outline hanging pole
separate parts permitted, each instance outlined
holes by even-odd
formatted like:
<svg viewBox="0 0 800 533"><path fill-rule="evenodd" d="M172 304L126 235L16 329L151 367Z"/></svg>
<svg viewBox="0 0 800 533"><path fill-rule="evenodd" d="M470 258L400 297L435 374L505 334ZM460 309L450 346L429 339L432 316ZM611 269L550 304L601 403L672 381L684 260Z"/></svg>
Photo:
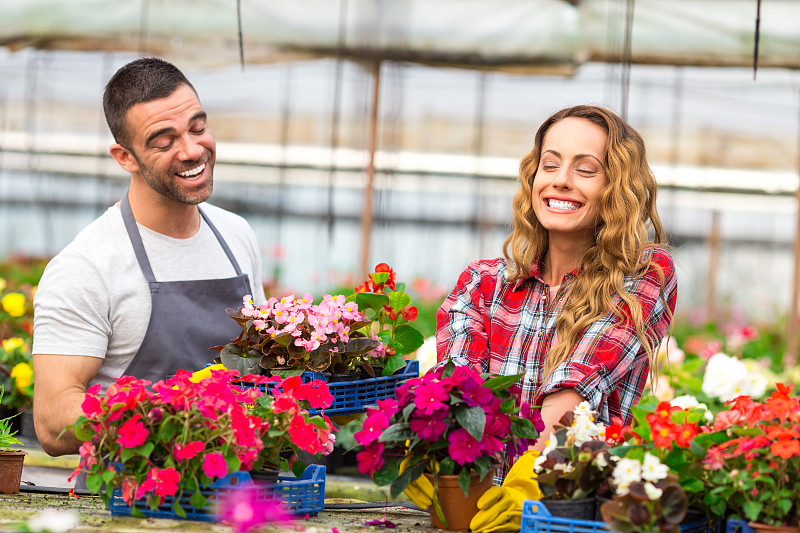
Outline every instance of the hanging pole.
<svg viewBox="0 0 800 533"><path fill-rule="evenodd" d="M621 72L621 116L624 120L628 120L628 107L630 80L630 75L632 52L632 31L634 16L634 0L626 0L625 23L625 29L623 51L623 60Z"/></svg>
<svg viewBox="0 0 800 533"><path fill-rule="evenodd" d="M242 22L241 9L241 0L237 0L236 4L237 22L238 38L239 54L241 69L243 73L245 69L244 49L243 38Z"/></svg>
<svg viewBox="0 0 800 533"><path fill-rule="evenodd" d="M708 240L709 252L709 258L706 287L706 307L708 319L716 320L717 316L717 274L719 266L720 247L721 243L720 218L720 211L715 209L712 213L711 227Z"/></svg>
<svg viewBox="0 0 800 533"><path fill-rule="evenodd" d="M361 221L362 237L362 252L359 276L358 280L365 280L369 271L370 245L373 215L372 211L374 175L375 171L374 159L377 141L377 133L380 75L381 60L377 59L374 63L373 70L373 80L372 103L370 119L368 142L368 160L366 168L366 176L367 180L364 192L364 197Z"/></svg>
<svg viewBox="0 0 800 533"><path fill-rule="evenodd" d="M783 362L784 368L791 368L795 366L797 362L798 338L797 340L798 317L798 293L800 290L800 186L795 194L796 202L796 215L797 219L793 247L794 260L793 265L793 276L790 308L787 314L787 342L786 351L783 358ZM798 170L798 174L800 174L800 151L799 149L797 162ZM800 146L800 133L798 136L798 143ZM797 124L800 126L800 116Z"/></svg>

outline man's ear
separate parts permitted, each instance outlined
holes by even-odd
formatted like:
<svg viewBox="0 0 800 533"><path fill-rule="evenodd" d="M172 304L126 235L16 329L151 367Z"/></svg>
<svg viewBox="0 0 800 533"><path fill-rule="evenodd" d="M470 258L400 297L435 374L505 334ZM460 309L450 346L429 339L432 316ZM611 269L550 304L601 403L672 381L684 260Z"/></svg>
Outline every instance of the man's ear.
<svg viewBox="0 0 800 533"><path fill-rule="evenodd" d="M110 148L110 152L112 156L123 170L130 173L134 173L139 171L139 166L137 160L130 151L119 144L113 144Z"/></svg>

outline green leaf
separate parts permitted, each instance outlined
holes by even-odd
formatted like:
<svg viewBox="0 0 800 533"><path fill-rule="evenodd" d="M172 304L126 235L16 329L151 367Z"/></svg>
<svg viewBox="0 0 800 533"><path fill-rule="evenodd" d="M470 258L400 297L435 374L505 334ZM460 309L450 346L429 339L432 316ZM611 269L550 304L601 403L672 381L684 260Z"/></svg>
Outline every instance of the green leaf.
<svg viewBox="0 0 800 533"><path fill-rule="evenodd" d="M391 292L386 296L388 297L390 306L396 311L399 312L409 306L413 302L410 296L403 292Z"/></svg>
<svg viewBox="0 0 800 533"><path fill-rule="evenodd" d="M464 468L460 472L458 477L459 485L466 498L469 492L470 480L470 473L468 469Z"/></svg>
<svg viewBox="0 0 800 533"><path fill-rule="evenodd" d="M136 453L134 448L126 448L121 451L120 456L121 461L124 463L128 462L135 454Z"/></svg>
<svg viewBox="0 0 800 533"><path fill-rule="evenodd" d="M154 443L149 441L139 447L133 448L137 454L147 458L149 458L155 447Z"/></svg>
<svg viewBox="0 0 800 533"><path fill-rule="evenodd" d="M274 368L269 371L274 375L280 376L283 379L294 376L298 376L302 374L305 370L304 368Z"/></svg>
<svg viewBox="0 0 800 533"><path fill-rule="evenodd" d="M156 438L158 442L168 442L182 429L182 425L174 419L162 424L159 429Z"/></svg>
<svg viewBox="0 0 800 533"><path fill-rule="evenodd" d="M400 343L402 345L402 349L395 352L401 355L405 355L416 351L424 342L424 338L422 334L410 325L406 324L401 324L395 328L392 340L394 342Z"/></svg>
<svg viewBox="0 0 800 533"><path fill-rule="evenodd" d="M74 431L75 437L79 440L83 441L87 441L91 440L95 433L89 429L88 425L82 424L80 419L74 426Z"/></svg>
<svg viewBox="0 0 800 533"><path fill-rule="evenodd" d="M136 507L134 505L131 510L131 514L133 517L140 518L146 518L146 517L141 510Z"/></svg>
<svg viewBox="0 0 800 533"><path fill-rule="evenodd" d="M455 417L459 424L478 441L482 440L486 421L486 414L481 406L472 406L474 407L460 408L455 409Z"/></svg>
<svg viewBox="0 0 800 533"><path fill-rule="evenodd" d="M86 485L88 490L94 494L96 494L100 491L103 481L102 476L90 475L92 476L87 476L86 481Z"/></svg>
<svg viewBox="0 0 800 533"><path fill-rule="evenodd" d="M681 485L686 492L691 493L696 493L700 492L704 490L704 486L703 482L697 479L685 479L681 481Z"/></svg>
<svg viewBox="0 0 800 533"><path fill-rule="evenodd" d="M482 385L494 391L507 389L512 385L518 382L526 373L520 373L522 374L499 376L493 377L488 380Z"/></svg>
<svg viewBox="0 0 800 533"><path fill-rule="evenodd" d="M756 501L747 501L742 505L742 509L747 519L751 521L758 521L761 511L763 507L763 503Z"/></svg>
<svg viewBox="0 0 800 533"><path fill-rule="evenodd" d="M194 491L189 499L190 504L197 509L201 509L206 506L207 501L206 497L199 491Z"/></svg>
<svg viewBox="0 0 800 533"><path fill-rule="evenodd" d="M300 478L303 474L305 472L306 466L304 462L297 459L292 466L292 472L296 478Z"/></svg>
<svg viewBox="0 0 800 533"><path fill-rule="evenodd" d="M370 277L375 284L385 284L388 280L390 276L390 272L374 272L370 274Z"/></svg>
<svg viewBox="0 0 800 533"><path fill-rule="evenodd" d="M102 475L102 481L107 484L113 479L116 474L117 473L111 470L105 470Z"/></svg>
<svg viewBox="0 0 800 533"><path fill-rule="evenodd" d="M375 484L379 486L388 485L397 479L399 475L399 462L394 460L392 461L387 461L382 468L373 473L372 479Z"/></svg>
<svg viewBox="0 0 800 533"><path fill-rule="evenodd" d="M359 309L362 313L367 309L371 309L379 313L384 305L388 305L389 301L388 297L384 294L372 293L368 293L357 293L355 301L358 305Z"/></svg>
<svg viewBox="0 0 800 533"><path fill-rule="evenodd" d="M397 423L390 426L384 430L379 439L380 442L404 441L415 436L405 423Z"/></svg>
<svg viewBox="0 0 800 533"><path fill-rule="evenodd" d="M441 461L439 465L440 467L440 475L452 475L454 471L456 463L451 457L447 457Z"/></svg>
<svg viewBox="0 0 800 533"><path fill-rule="evenodd" d="M511 434L521 438L530 439L534 439L539 437L539 434L530 420L513 417L511 420Z"/></svg>
<svg viewBox="0 0 800 533"><path fill-rule="evenodd" d="M408 420L408 419L414 411L416 408L415 402L411 402L403 409L402 414L404 420Z"/></svg>
<svg viewBox="0 0 800 533"><path fill-rule="evenodd" d="M173 510L176 514L182 518L186 519L186 513L184 509L180 506L180 501L176 498L174 501L173 506Z"/></svg>
<svg viewBox="0 0 800 533"><path fill-rule="evenodd" d="M406 367L407 363L401 354L396 353L386 359L385 365L381 376L389 376L393 374L398 370Z"/></svg>

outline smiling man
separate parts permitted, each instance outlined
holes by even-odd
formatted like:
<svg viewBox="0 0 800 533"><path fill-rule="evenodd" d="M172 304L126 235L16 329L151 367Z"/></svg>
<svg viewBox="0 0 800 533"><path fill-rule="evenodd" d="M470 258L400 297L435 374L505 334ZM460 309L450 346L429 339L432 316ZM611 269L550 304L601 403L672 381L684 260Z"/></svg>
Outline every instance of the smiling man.
<svg viewBox="0 0 800 533"><path fill-rule="evenodd" d="M35 379L34 414L37 436L47 454L77 453L80 443L71 432L60 433L78 418L87 388L99 382L104 389L113 379L126 374L156 382L181 369L198 370L214 358L209 347L225 343L238 334L239 326L226 315L226 307L239 308L245 295L252 294L256 303L263 303L260 250L253 231L242 217L205 203L212 193L216 146L207 117L193 86L176 66L154 57L135 60L118 70L107 84L103 100L105 115L115 142L109 151L131 178L128 194L85 229L47 265L35 298L33 361Z"/></svg>

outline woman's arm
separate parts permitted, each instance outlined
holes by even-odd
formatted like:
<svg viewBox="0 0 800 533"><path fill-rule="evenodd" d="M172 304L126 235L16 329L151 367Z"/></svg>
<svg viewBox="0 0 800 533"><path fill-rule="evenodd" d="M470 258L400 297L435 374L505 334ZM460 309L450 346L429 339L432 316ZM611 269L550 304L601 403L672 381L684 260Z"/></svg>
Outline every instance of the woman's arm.
<svg viewBox="0 0 800 533"><path fill-rule="evenodd" d="M541 413L545 426L533 449L540 452L544 449L551 432L554 432L554 427L559 421L564 414L575 409L585 399L581 396L573 389L561 389L545 397L542 404Z"/></svg>

